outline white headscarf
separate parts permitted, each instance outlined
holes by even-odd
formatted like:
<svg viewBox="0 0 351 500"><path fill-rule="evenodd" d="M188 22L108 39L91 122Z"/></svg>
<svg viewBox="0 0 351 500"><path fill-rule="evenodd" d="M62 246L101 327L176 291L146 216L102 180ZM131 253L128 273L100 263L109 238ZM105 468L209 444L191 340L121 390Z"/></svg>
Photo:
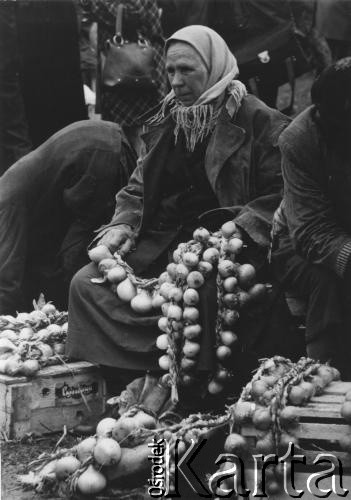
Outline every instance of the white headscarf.
<svg viewBox="0 0 351 500"><path fill-rule="evenodd" d="M187 149L193 151L197 142L205 137L213 130L220 110L215 107L215 100L226 91L232 96L230 104L231 114L235 113L240 106L242 98L247 94L245 85L235 78L239 72L236 59L221 36L213 30L205 26L193 25L181 29L174 33L166 42L165 49L166 53L172 43L177 42L187 43L200 55L208 70L209 76L204 91L192 106L184 106L177 100L173 89L163 100L161 110L151 122L158 122L164 118L168 108L176 124L174 132L177 141L179 130L183 130L186 140Z"/></svg>

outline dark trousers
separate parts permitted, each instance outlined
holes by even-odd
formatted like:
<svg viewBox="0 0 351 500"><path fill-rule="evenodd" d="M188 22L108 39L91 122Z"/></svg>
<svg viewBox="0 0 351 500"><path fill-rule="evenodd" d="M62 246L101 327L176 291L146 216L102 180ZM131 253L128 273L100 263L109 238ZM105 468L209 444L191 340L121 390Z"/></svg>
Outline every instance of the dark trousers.
<svg viewBox="0 0 351 500"><path fill-rule="evenodd" d="M348 299L351 295L351 281L339 279L334 272L320 266L311 264L296 254L289 242L282 242L272 255L272 265L275 276L287 292L292 292L306 301L307 307L305 322L306 326L306 349L309 356L322 362L329 361L343 371L344 378L349 378L350 371L345 354L349 349L351 341L347 332L351 323L351 314L348 310Z"/></svg>

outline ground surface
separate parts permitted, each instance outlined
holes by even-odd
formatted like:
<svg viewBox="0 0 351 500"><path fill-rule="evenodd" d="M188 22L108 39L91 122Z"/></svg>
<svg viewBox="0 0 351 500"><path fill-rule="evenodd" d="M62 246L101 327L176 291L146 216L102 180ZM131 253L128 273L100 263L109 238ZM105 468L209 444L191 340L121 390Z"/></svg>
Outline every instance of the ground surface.
<svg viewBox="0 0 351 500"><path fill-rule="evenodd" d="M33 500L39 496L36 493L31 491L27 492L23 490L21 486L17 481L17 475L26 473L26 465L38 457L42 452L52 450L58 438L55 439L51 438L35 442L19 443L15 442L7 443L3 442L1 448L2 470L2 500Z"/></svg>
<svg viewBox="0 0 351 500"><path fill-rule="evenodd" d="M48 452L52 450L60 436L56 436L37 441L33 440L25 442L3 442L1 448L2 474L2 500L32 500L40 498L37 493L29 491L24 491L17 480L17 475L26 473L28 464L39 456L44 451ZM306 108L310 103L309 91L312 79L312 74L306 74L298 79L296 87L295 108L295 114ZM278 106L281 110L289 104L290 96L290 89L288 84L280 88L278 102ZM69 446L66 442L64 446ZM52 496L50 500L54 500Z"/></svg>

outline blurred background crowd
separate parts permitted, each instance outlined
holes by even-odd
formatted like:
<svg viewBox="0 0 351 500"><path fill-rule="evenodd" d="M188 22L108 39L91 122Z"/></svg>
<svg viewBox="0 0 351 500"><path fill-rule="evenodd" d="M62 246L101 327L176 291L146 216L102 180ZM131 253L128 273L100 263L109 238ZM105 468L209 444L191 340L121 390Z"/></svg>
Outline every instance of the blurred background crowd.
<svg viewBox="0 0 351 500"><path fill-rule="evenodd" d="M139 89L105 85L101 75L106 53L106 42L114 36L119 0L0 0L0 174L4 173L14 162L41 144L54 133L70 123L87 118L109 120L120 124L137 153L141 153L140 131L146 117L167 92L167 81L164 67L163 46L165 38L181 27L196 24L208 25L223 37L238 60L242 78L251 91L272 107L278 106L290 115L298 111L294 98L296 78L304 74L312 75L303 88L307 96L297 106L308 105L308 82L332 61L351 54L351 0L122 0L126 7L124 34L130 39L140 34L152 44L155 55L157 81L155 87L146 92ZM295 37L305 53L308 64L295 70L287 65L282 77L281 66L269 64L263 69L246 71L250 57L247 49L255 47L269 63L270 54L265 51L266 45L274 42L274 51L286 50L286 29L287 25L293 26ZM283 84L288 87L288 96L283 103L279 88Z"/></svg>

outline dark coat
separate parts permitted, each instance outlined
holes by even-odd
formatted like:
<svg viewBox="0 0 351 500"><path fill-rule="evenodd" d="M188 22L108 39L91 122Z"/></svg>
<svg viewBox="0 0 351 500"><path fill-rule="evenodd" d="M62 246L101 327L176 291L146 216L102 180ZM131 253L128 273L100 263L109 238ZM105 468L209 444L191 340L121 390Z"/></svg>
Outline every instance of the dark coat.
<svg viewBox="0 0 351 500"><path fill-rule="evenodd" d="M234 218L236 222L256 244L259 249L266 250L269 245L272 216L280 201L282 184L278 138L283 129L288 125L290 119L279 112L268 107L254 96L246 96L235 118L231 118L224 105L206 151L205 168L208 179L221 207L226 209L223 214L226 220ZM146 139L150 150L143 163L136 168L127 186L119 192L116 198L116 210L112 221L105 227L110 227L123 223L131 225L138 234L148 227L157 209L161 194L159 180L168 155L167 142L168 131L173 126L172 119L168 117L167 122L149 133ZM213 216L220 215L218 209L210 213L204 214L202 219L205 223Z"/></svg>
<svg viewBox="0 0 351 500"><path fill-rule="evenodd" d="M207 147L204 165L207 177L220 207L203 216L199 223L213 219L219 224L233 218L251 240L250 247L256 247L256 255L263 263L267 253L272 216L281 198L282 183L278 137L289 121L287 117L270 108L253 96L249 96L244 99L236 117L231 118L224 106ZM69 356L84 359L105 365L131 369L156 369L158 353L154 342L159 334L157 326L158 314L138 315L109 288L92 284L90 279L98 275L97 266L92 264L80 270L73 279L70 287L69 336L67 342L67 352ZM128 185L119 192L116 198L116 210L111 222L100 231L98 237L110 228L122 223L130 224L139 236L136 242L136 250L128 255L127 260L136 270L133 259L148 263L156 262L154 277L161 273L164 265L159 265L159 257L163 250L169 250L172 244L182 241L177 229L152 231L162 197L162 175L170 158L174 137L172 129L175 124L169 119L148 135L149 153L132 175ZM214 280L209 280L200 291L200 316L203 325L201 355L198 366L207 370L212 364L216 311L216 289Z"/></svg>
<svg viewBox="0 0 351 500"><path fill-rule="evenodd" d="M344 275L347 264L351 256L351 188L350 161L338 153L336 149L327 144L313 118L314 107L311 106L298 116L280 137L279 143L282 153L282 166L285 188L281 213L277 220L277 227L280 226L280 233L284 234L284 228L289 230L293 246L297 254L312 264L322 265L340 276Z"/></svg>
<svg viewBox="0 0 351 500"><path fill-rule="evenodd" d="M0 314L10 313L28 306L39 292L48 292L47 299L58 300L67 305L69 279L87 260L86 247L93 235L93 231L110 218L113 212L115 194L128 180L129 175L135 165L134 159L118 125L109 122L95 121L82 121L68 126L47 140L44 144L15 163L0 179Z"/></svg>

